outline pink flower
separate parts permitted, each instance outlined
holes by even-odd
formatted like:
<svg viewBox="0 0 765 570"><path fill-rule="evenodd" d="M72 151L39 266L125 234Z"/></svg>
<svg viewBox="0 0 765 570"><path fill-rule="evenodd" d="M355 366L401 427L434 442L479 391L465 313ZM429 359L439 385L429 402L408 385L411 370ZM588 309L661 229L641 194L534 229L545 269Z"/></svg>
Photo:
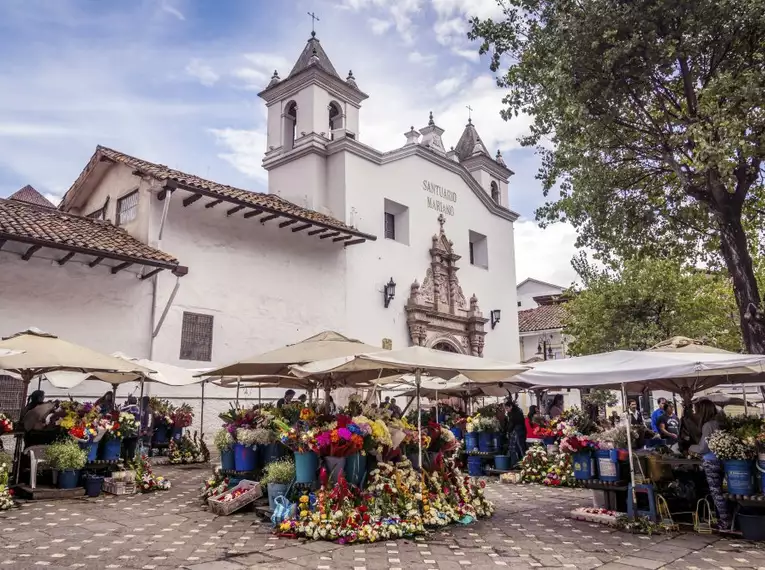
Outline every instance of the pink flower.
<svg viewBox="0 0 765 570"><path fill-rule="evenodd" d="M350 440L352 435L350 431L346 428L338 428L337 432L340 438L347 441Z"/></svg>

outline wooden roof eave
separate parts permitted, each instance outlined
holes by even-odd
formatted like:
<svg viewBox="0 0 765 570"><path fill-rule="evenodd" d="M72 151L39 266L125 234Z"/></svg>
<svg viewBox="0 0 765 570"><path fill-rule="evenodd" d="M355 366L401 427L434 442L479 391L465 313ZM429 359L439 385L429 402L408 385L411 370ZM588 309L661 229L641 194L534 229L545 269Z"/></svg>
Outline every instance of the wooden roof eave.
<svg viewBox="0 0 765 570"><path fill-rule="evenodd" d="M214 191L185 184L175 180L169 180L166 182L171 182L174 188L195 194L222 201L246 208L261 210L265 214L269 214L273 216L285 218L334 232L337 231L340 235L347 236L350 241L346 241L344 245L353 245L367 241L377 241L376 236L318 221L297 214L287 213L264 204L255 204L237 198L224 195ZM164 196L159 196L166 190L164 190L157 195L160 200L164 199Z"/></svg>
<svg viewBox="0 0 765 570"><path fill-rule="evenodd" d="M188 268L177 263L156 260L120 254L102 250L59 243L26 236L20 236L4 232L0 232L0 242L5 241L27 244L33 246L37 246L67 252L68 260L75 254L79 254L91 256L97 259L101 258L132 264L145 266L160 270L169 270L175 275L180 277L188 274Z"/></svg>

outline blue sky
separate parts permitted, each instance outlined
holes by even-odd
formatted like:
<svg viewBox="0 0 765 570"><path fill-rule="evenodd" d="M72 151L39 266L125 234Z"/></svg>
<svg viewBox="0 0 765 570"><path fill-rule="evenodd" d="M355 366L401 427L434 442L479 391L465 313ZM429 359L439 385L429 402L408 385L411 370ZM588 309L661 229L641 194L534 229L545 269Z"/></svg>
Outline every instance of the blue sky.
<svg viewBox="0 0 765 570"><path fill-rule="evenodd" d="M0 7L0 105L0 198L29 183L51 198L63 195L99 144L219 181L257 191L266 191L266 172L259 166L265 147L265 107L257 95L275 69L286 77L312 31L308 10L317 12L316 35L341 76L352 70L360 88L370 95L361 110L361 141L385 151L402 145L409 126L424 127L431 109L449 147L456 143L467 119L466 105L473 107L473 121L491 153L501 150L508 166L516 173L510 182L510 207L524 217L515 225L518 280L532 276L566 285L574 278L568 262L573 252L573 229L561 224L543 231L532 222L534 210L543 200L539 183L534 178L539 162L533 150L519 148L516 138L527 130L529 121L525 116L506 123L499 116L502 96L487 65L466 37L469 16L502 17L496 0L227 0L219 3L202 0L137 0L130 2L104 2L100 0L3 0Z"/></svg>

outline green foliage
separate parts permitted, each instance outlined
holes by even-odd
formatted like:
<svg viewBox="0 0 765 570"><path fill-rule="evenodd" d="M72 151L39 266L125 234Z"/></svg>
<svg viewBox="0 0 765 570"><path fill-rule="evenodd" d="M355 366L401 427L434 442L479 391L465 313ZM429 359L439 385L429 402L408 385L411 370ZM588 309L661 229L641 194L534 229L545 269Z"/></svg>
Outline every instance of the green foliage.
<svg viewBox="0 0 765 570"><path fill-rule="evenodd" d="M71 439L58 442L52 444L47 447L46 452L47 461L53 469L62 470L78 470L83 468L87 461L87 452L81 449L77 443Z"/></svg>
<svg viewBox="0 0 765 570"><path fill-rule="evenodd" d="M285 458L270 462L265 467L263 476L261 479L261 484L290 484L295 477L295 464L289 459Z"/></svg>
<svg viewBox="0 0 765 570"><path fill-rule="evenodd" d="M591 389L584 397L585 401L590 404L597 407L614 406L619 401L614 391L606 389Z"/></svg>
<svg viewBox="0 0 765 570"><path fill-rule="evenodd" d="M481 52L490 54L493 72L507 65L498 83L508 89L503 116L507 121L522 113L534 118L529 135L520 140L524 146L535 146L543 158L539 175L545 195L551 198L536 214L542 225L564 220L576 226L579 246L591 247L605 263L638 256L672 258L692 263L705 259L712 267L724 261L736 292L744 343L752 352L765 352L765 321L751 256L759 251L761 219L765 195L760 174L765 151L765 64L765 11L760 0L697 0L689 3L666 0L587 0L504 0L506 19L499 21L473 19L470 37L482 41Z"/></svg>
<svg viewBox="0 0 765 570"><path fill-rule="evenodd" d="M572 338L568 346L571 355L585 355L620 349L631 350L644 350L667 338L678 336L702 339L708 344L733 351L742 350L741 337L735 303L728 279L719 274L684 269L679 262L663 259L626 260L619 272L609 271L596 272L591 270L584 275L584 290L577 292L567 304L563 331Z"/></svg>

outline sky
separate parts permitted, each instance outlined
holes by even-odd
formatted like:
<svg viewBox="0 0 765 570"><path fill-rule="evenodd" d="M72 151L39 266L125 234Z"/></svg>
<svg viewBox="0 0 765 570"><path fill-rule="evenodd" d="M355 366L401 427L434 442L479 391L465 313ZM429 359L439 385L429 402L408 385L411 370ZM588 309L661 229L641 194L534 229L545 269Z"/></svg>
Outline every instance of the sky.
<svg viewBox="0 0 765 570"><path fill-rule="evenodd" d="M560 223L541 230L534 221L534 210L545 201L536 174L540 160L533 149L521 148L517 139L528 131L529 118L522 116L506 122L500 118L503 94L476 44L467 39L470 16L499 18L502 14L496 0L225 0L135 0L131 2L104 2L100 0L3 0L0 4L0 142L0 198L29 183L55 202L78 176L98 144L234 186L265 192L267 179L260 163L265 149L265 105L256 94L266 86L274 70L286 77L311 33L310 11L317 14L316 33L334 66L343 77L351 69L360 88L370 96L361 107L360 141L384 151L402 146L410 126L424 127L432 110L447 147L456 145L472 107L472 120L492 156L499 148L509 168L515 172L509 183L509 207L522 216L515 225L517 281L532 277L566 286L577 278L569 262L576 252L574 228Z"/></svg>

